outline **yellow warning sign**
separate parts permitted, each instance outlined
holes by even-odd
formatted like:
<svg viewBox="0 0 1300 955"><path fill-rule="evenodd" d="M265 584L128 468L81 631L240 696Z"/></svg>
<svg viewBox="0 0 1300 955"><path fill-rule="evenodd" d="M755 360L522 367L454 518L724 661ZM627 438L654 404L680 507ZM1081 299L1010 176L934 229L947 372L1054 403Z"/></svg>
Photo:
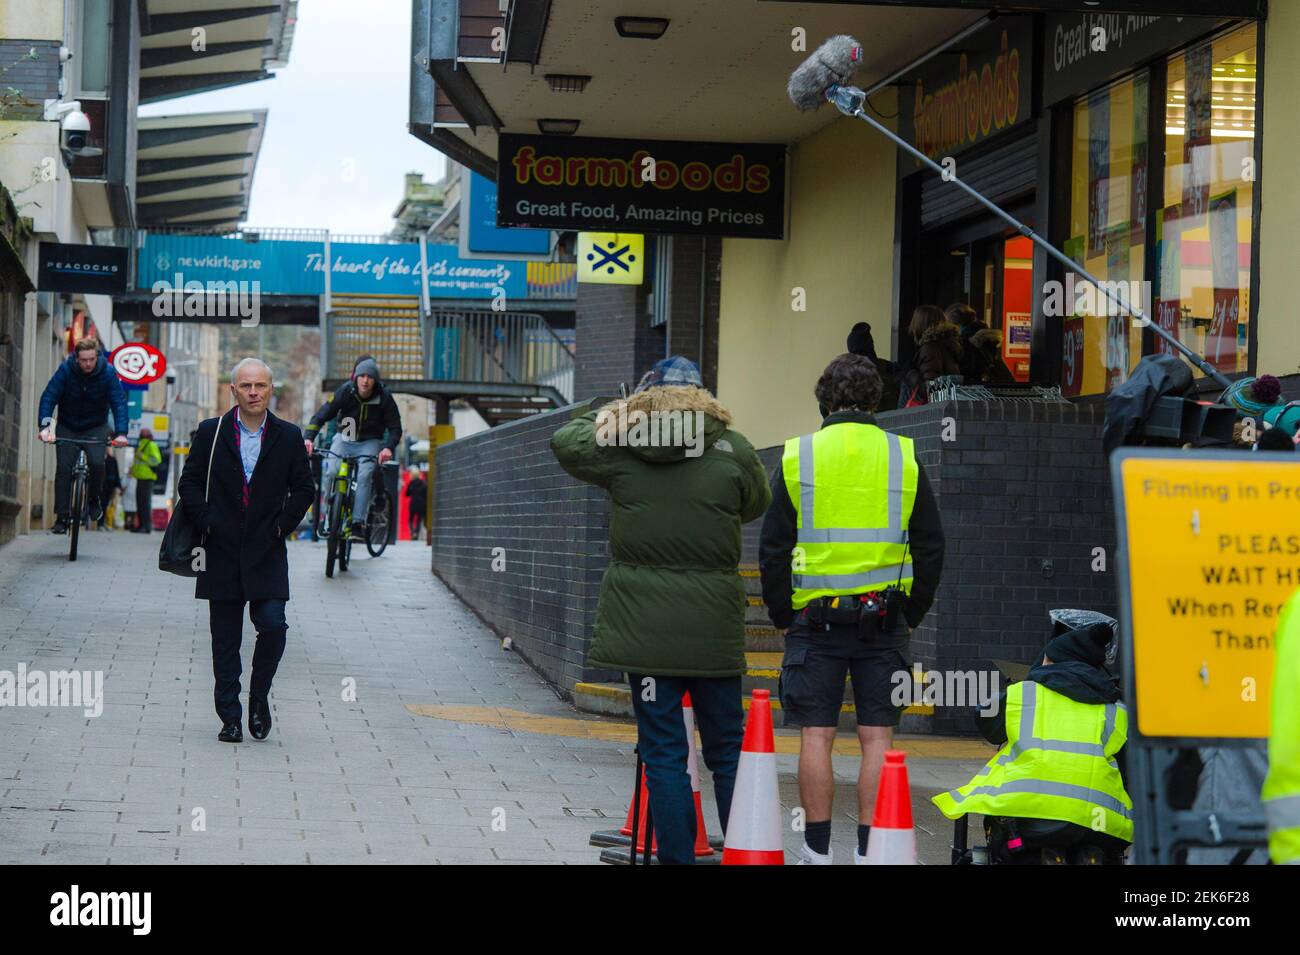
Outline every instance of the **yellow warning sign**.
<svg viewBox="0 0 1300 955"><path fill-rule="evenodd" d="M1188 451L1157 453L1129 452L1117 461L1122 509L1121 530L1127 549L1125 589L1127 596L1126 638L1132 640L1137 728L1142 735L1160 737L1267 738L1276 624L1284 602L1300 587L1300 523L1294 519L1300 504L1300 456Z"/></svg>
<svg viewBox="0 0 1300 955"><path fill-rule="evenodd" d="M641 285L644 278L644 236L639 234L619 233L600 233L578 232L575 250L578 280L582 283Z"/></svg>

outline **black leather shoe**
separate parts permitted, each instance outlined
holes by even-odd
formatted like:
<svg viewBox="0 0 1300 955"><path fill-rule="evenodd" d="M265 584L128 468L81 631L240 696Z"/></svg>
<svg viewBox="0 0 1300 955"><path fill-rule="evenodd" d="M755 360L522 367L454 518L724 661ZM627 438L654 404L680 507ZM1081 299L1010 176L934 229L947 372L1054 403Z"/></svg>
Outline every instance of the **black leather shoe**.
<svg viewBox="0 0 1300 955"><path fill-rule="evenodd" d="M249 696L249 730L252 737L257 740L263 740L267 738L272 724L272 720L268 702Z"/></svg>
<svg viewBox="0 0 1300 955"><path fill-rule="evenodd" d="M224 725L218 736L219 741L234 743L240 743L244 740L240 722L237 720L228 722Z"/></svg>
<svg viewBox="0 0 1300 955"><path fill-rule="evenodd" d="M69 526L68 522L59 517L51 528L51 532L54 534L66 534Z"/></svg>

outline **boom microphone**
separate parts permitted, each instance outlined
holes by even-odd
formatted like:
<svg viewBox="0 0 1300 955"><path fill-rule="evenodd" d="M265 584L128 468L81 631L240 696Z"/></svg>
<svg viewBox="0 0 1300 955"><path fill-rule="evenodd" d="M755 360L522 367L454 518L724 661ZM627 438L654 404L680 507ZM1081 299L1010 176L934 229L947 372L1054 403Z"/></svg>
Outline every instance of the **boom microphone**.
<svg viewBox="0 0 1300 955"><path fill-rule="evenodd" d="M826 102L826 91L831 85L846 85L863 62L863 47L849 35L838 35L828 39L791 74L787 89L788 95L796 107L803 111L815 110Z"/></svg>

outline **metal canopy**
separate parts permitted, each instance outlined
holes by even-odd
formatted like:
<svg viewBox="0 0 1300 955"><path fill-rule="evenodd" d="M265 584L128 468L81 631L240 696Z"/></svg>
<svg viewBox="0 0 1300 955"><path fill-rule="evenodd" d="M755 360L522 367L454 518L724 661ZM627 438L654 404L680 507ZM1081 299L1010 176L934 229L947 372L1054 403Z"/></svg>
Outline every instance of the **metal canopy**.
<svg viewBox="0 0 1300 955"><path fill-rule="evenodd" d="M235 228L247 214L252 178L266 122L266 110L240 112L208 113L140 118L137 151L137 219L146 227L178 227L222 231Z"/></svg>

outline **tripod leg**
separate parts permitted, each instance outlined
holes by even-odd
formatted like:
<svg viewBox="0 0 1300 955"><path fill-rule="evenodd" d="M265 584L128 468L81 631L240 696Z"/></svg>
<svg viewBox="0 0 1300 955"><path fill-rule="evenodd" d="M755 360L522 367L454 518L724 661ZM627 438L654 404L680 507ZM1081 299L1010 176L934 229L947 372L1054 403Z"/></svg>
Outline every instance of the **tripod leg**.
<svg viewBox="0 0 1300 955"><path fill-rule="evenodd" d="M629 865L637 865L637 851L638 827L640 815L641 785L643 766L638 746L634 751L636 755L634 789L631 813L631 841L629 853Z"/></svg>

